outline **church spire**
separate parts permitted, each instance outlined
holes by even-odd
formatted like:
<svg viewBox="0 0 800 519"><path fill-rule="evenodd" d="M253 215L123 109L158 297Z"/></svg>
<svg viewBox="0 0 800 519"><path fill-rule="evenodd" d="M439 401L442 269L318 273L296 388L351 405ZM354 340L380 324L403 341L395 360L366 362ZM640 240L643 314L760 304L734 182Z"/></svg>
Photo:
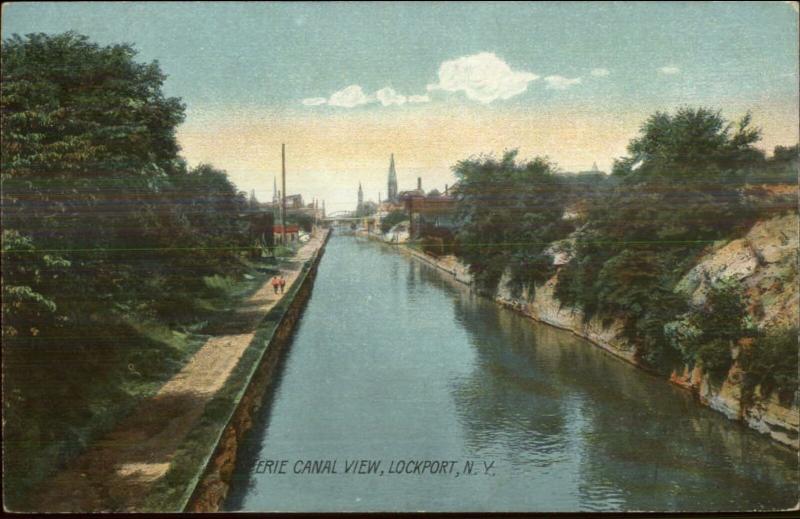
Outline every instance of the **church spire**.
<svg viewBox="0 0 800 519"><path fill-rule="evenodd" d="M387 198L389 201L394 203L397 202L397 180L394 157L392 153L390 156L390 162L388 176L388 189Z"/></svg>
<svg viewBox="0 0 800 519"><path fill-rule="evenodd" d="M357 212L359 215L362 211L363 205L363 191L361 183L359 181L358 196Z"/></svg>

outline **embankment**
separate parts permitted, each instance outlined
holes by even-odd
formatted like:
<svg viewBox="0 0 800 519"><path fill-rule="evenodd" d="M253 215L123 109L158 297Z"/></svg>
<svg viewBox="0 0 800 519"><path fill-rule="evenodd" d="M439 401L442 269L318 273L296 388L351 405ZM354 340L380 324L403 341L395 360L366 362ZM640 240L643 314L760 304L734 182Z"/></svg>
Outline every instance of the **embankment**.
<svg viewBox="0 0 800 519"><path fill-rule="evenodd" d="M323 244L317 251L302 267L302 271L281 304L274 309L261 324L259 331L240 362L241 371L231 376L232 387L225 389L233 397L217 402L218 406L227 407L228 416L209 445L207 458L195 475L185 495L181 509L190 512L218 512L227 496L241 441L252 426L252 420L262 403L263 398L274 378L279 361L291 341L291 336L307 302L310 297L318 265L331 231L327 231Z"/></svg>
<svg viewBox="0 0 800 519"><path fill-rule="evenodd" d="M797 324L800 307L798 303L798 214L792 213L757 222L743 238L720 244L707 252L676 288L697 304L702 303L709 286L719 279L734 277L746 292L751 313L762 328L778 328ZM800 448L800 395L795 394L791 402L782 401L774 394L764 397L758 385L750 395L744 391L742 370L736 358L738 352L735 348L733 365L722 382L714 382L700 367L686 368L680 373L671 373L670 382L691 391L701 403L724 414L730 419L739 421L780 443L795 449ZM623 321L617 320L609 322L595 318L586 320L579 309L563 306L554 295L558 273L533 291L523 290L521 295L515 297L507 287L508 273L501 280L493 297L496 302L533 319L574 333L615 356L641 368L635 346L622 336ZM445 272L464 284L471 285L468 267L453 257L435 258L406 246L399 246L404 252Z"/></svg>

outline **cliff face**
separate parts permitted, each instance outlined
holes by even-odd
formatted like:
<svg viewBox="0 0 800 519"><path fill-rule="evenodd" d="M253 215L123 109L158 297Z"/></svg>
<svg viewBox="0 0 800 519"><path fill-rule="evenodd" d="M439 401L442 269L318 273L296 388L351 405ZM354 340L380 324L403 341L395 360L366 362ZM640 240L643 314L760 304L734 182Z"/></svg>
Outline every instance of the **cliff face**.
<svg viewBox="0 0 800 519"><path fill-rule="evenodd" d="M752 318L759 327L773 329L797 325L800 308L798 301L798 215L794 213L756 223L745 237L717 245L702 257L698 263L678 284L677 290L685 294L693 304L702 304L710 287L723 278L733 277L743 286ZM743 371L735 361L722 385L714 385L699 367L691 370L687 366L682 373L673 373L669 380L696 393L701 402L733 419L738 420L784 444L799 448L800 396L796 395L792 403L785 405L774 394L764 398L757 386L751 398L743 398ZM603 322L595 318L585 322L579 309L562 307L554 295L557 274L535 290L533 297L526 290L518 297L514 297L507 287L508 273L501 280L495 298L497 302L538 320L576 333L626 361L636 364L635 349L621 334L623 323L617 320ZM556 251L553 255L556 264L564 264L568 258ZM735 360L739 351L733 350Z"/></svg>
<svg viewBox="0 0 800 519"><path fill-rule="evenodd" d="M704 256L692 270L682 279L677 288L688 296L693 304L702 304L710 287L723 278L732 277L741 284L746 294L749 313L760 329L775 329L797 326L800 313L798 278L798 217L796 213L777 217L756 223L745 237L720 245ZM791 404L783 405L774 393L765 398L757 386L751 398L743 398L743 371L736 360L722 383L718 388L711 383L708 376L697 369L672 374L671 380L696 392L702 402L732 418L739 420L782 443L798 448L800 444L798 433L800 429L800 395L795 394ZM734 361L738 356L738 350L733 350Z"/></svg>
<svg viewBox="0 0 800 519"><path fill-rule="evenodd" d="M720 245L704 257L678 284L678 290L688 295L694 304L702 304L711 285L725 277L734 277L746 291L750 313L761 328L780 328L796 325L798 321L798 215L794 213L755 223L745 237Z"/></svg>

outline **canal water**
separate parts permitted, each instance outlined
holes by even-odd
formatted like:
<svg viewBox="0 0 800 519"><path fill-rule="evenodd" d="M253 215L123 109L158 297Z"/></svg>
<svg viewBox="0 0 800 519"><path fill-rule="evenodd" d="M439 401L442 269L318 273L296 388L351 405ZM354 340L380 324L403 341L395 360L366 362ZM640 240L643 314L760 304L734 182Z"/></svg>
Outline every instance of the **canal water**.
<svg viewBox="0 0 800 519"><path fill-rule="evenodd" d="M383 245L348 236L333 236L321 262L312 295L276 381L241 451L226 509L250 511L552 511L673 510L709 511L779 509L795 506L798 495L798 455L694 402L690 395L615 358L570 333L534 322L474 295L433 268Z"/></svg>

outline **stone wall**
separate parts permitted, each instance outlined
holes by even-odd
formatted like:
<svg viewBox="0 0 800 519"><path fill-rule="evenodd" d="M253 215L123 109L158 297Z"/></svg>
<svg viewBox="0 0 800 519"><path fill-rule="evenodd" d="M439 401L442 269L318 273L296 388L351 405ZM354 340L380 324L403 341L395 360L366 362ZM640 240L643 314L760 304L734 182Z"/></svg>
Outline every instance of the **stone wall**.
<svg viewBox="0 0 800 519"><path fill-rule="evenodd" d="M300 285L287 309L276 328L269 342L256 370L251 377L232 417L225 428L219 441L184 511L191 512L219 512L228 494L240 444L245 436L252 427L254 418L262 405L263 398L272 384L280 359L291 342L291 336L311 294L318 264L324 251L325 243L309 262L307 274L297 281Z"/></svg>

